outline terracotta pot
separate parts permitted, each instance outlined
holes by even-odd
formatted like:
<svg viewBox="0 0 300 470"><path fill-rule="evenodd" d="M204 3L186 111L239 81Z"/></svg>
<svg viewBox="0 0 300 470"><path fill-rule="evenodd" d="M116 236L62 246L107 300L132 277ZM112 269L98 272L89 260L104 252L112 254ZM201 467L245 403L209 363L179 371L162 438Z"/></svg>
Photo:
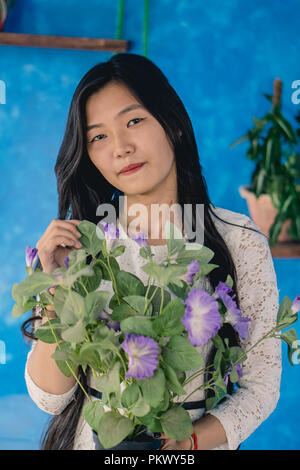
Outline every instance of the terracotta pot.
<svg viewBox="0 0 300 470"><path fill-rule="evenodd" d="M249 191L251 185L243 185L239 187L239 192L241 196L247 200L248 209L251 216L254 222L263 233L269 238L269 231L274 221L278 211L273 205L271 198L269 194L261 194L257 199L253 192ZM291 224L291 219L287 219L284 223L281 231L278 238L278 242L290 241L291 237L288 235L287 230Z"/></svg>

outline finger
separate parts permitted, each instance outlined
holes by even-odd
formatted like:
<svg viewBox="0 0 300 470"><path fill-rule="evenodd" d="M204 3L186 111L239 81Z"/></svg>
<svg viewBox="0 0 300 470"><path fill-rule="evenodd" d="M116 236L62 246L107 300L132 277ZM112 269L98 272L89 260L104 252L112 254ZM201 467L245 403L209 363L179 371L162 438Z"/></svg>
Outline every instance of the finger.
<svg viewBox="0 0 300 470"><path fill-rule="evenodd" d="M60 230L61 229L63 229L69 231L75 235L77 237L75 238L80 238L82 235L78 229L77 228L78 224L71 223L71 221L63 221L57 220L56 224L54 225L57 231L58 226ZM80 224L80 221L79 222Z"/></svg>

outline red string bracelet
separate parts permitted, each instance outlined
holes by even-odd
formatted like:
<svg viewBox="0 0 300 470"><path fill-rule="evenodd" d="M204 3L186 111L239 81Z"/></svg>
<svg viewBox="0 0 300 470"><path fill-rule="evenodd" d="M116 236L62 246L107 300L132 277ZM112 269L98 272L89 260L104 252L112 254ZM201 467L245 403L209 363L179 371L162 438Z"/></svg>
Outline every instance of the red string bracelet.
<svg viewBox="0 0 300 470"><path fill-rule="evenodd" d="M195 433L194 434L193 432L192 437L194 441L194 450L198 450L198 448L197 437Z"/></svg>

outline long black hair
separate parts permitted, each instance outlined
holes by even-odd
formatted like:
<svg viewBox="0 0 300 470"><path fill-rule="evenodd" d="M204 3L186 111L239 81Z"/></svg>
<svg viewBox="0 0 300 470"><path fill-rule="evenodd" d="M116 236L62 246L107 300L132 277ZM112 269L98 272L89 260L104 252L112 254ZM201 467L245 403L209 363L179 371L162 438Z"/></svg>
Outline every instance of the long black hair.
<svg viewBox="0 0 300 470"><path fill-rule="evenodd" d="M192 230L196 229L196 204L204 204L204 245L214 251L214 258L210 261L220 267L208 273L208 279L214 289L220 281L225 282L229 273L234 281L233 290L238 308L239 299L236 287L236 271L229 249L214 224L212 214L223 222L234 225L216 215L213 211L205 180L202 173L195 137L190 119L181 100L161 70L149 59L140 55L128 53L120 53L113 56L106 62L99 63L86 73L75 90L71 103L64 136L55 166L55 172L57 179L58 201L58 218L64 220L70 214L72 219L87 220L98 224L100 218L96 216L96 209L101 204L110 202L115 189L102 175L89 158L86 146L86 102L89 96L111 82L125 85L139 103L143 105L163 127L173 147L176 162L177 178L178 202L183 210L185 204L192 204ZM73 449L74 438L84 399L84 394L79 386L73 399L59 415L54 416L42 440L41 449ZM224 324L219 333L222 338L229 337L229 346L239 344L238 336L229 324ZM33 331L27 331L28 324L34 325L34 321L40 318L33 309L33 316L22 325L22 334L34 340ZM86 376L79 366L79 379L86 385ZM212 364L215 351L213 347L207 361L207 365ZM228 384L228 393L232 393L233 387L229 379ZM119 216L118 204L114 203L117 216ZM206 390L206 398L214 393ZM39 260L36 267L42 268Z"/></svg>

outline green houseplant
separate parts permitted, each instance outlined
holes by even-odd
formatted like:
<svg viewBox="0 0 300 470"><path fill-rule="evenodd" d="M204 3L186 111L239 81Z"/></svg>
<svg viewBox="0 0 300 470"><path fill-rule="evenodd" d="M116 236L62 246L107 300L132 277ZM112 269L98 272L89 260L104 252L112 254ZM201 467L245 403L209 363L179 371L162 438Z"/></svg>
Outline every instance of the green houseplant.
<svg viewBox="0 0 300 470"><path fill-rule="evenodd" d="M230 149L244 141L249 140L249 147L247 151L247 158L257 163L251 177L251 185L239 187L241 196L246 197L250 214L254 221L269 238L269 245L274 246L277 241L283 241L287 240L300 241L300 157L297 147L299 143L300 129L294 130L292 126L282 113L280 107L282 81L277 78L274 82L274 95L263 94L271 103L271 109L260 119L253 117L255 126L248 131L246 135L237 140L231 145ZM296 117L296 121L300 123L300 113ZM259 215L257 209L261 211Z"/></svg>

